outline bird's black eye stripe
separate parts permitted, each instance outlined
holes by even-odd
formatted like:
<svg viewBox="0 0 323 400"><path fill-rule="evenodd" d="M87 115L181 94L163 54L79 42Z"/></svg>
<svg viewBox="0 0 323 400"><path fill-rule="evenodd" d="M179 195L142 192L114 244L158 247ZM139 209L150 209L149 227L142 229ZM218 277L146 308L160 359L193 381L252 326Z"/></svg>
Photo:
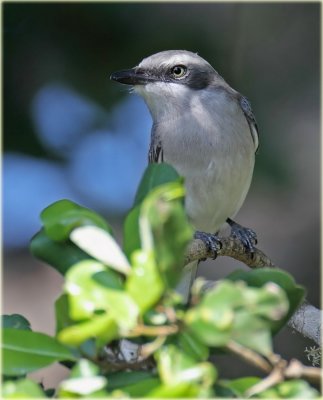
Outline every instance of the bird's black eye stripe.
<svg viewBox="0 0 323 400"><path fill-rule="evenodd" d="M183 78L186 74L187 72L187 67L183 65L177 65L173 67L172 67L170 71L170 75L175 79L179 79Z"/></svg>

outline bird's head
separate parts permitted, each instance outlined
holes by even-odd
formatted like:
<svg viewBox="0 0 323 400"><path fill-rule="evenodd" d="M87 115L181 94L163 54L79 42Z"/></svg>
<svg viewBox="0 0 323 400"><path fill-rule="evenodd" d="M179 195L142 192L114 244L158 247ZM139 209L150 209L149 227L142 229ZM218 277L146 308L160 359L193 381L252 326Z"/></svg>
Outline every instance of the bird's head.
<svg viewBox="0 0 323 400"><path fill-rule="evenodd" d="M183 50L170 50L160 52L153 55L142 60L139 65L131 69L116 72L111 75L111 79L120 83L133 86L134 90L143 97L147 104L153 117L163 114L175 109L179 112L186 106L192 96L198 91L206 89L221 80L223 80L210 64L201 57L194 53Z"/></svg>

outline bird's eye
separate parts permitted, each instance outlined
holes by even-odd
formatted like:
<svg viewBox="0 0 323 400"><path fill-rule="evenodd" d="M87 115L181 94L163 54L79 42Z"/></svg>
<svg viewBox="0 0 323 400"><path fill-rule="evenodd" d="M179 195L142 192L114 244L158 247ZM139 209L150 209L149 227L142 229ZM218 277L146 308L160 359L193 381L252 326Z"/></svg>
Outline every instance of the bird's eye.
<svg viewBox="0 0 323 400"><path fill-rule="evenodd" d="M173 78L178 79L182 78L186 75L187 71L187 68L185 66L181 65L175 65L171 70L171 74Z"/></svg>

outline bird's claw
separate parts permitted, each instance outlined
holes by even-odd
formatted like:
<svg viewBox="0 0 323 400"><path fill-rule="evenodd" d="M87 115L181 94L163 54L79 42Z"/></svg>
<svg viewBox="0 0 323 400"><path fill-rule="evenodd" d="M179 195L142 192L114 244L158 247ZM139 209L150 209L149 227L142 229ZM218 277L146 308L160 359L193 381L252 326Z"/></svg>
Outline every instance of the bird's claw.
<svg viewBox="0 0 323 400"><path fill-rule="evenodd" d="M257 236L255 232L251 229L250 228L246 228L234 222L234 223L231 224L231 234L230 236L236 239L240 240L243 245L248 253L254 253L255 251L255 246L257 243Z"/></svg>
<svg viewBox="0 0 323 400"><path fill-rule="evenodd" d="M207 250L213 254L213 259L216 259L218 252L222 247L222 245L221 241L217 235L203 232L199 231L196 231L194 235L194 239L199 239L203 241L207 248Z"/></svg>

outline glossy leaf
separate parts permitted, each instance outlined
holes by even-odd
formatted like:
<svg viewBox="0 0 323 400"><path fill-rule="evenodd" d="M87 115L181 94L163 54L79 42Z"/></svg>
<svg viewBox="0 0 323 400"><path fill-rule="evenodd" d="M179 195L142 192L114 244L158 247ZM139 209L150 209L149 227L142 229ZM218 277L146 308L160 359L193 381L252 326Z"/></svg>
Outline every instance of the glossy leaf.
<svg viewBox="0 0 323 400"><path fill-rule="evenodd" d="M185 321L189 331L199 338L205 345L217 347L225 346L229 340L234 340L245 346L253 349L267 356L271 350L271 340L270 327L273 320L275 321L285 315L288 308L288 301L284 292L280 287L273 283L268 283L259 288L249 287L243 281L233 282L228 280L224 280L204 295L199 303L188 311L185 317Z"/></svg>
<svg viewBox="0 0 323 400"><path fill-rule="evenodd" d="M235 281L242 280L252 287L260 287L269 282L273 282L283 289L287 296L289 304L289 310L281 320L273 323L271 325L272 332L277 333L286 323L290 318L305 297L305 289L301 286L296 284L294 278L288 273L277 268L263 268L245 272L247 271L239 270L235 271L226 278Z"/></svg>
<svg viewBox="0 0 323 400"><path fill-rule="evenodd" d="M159 399L168 398L172 399L173 398L197 398L212 397L210 396L200 396L201 389L198 384L194 383L185 382L174 385L168 385L162 384L157 387L148 393L145 397L151 398L155 398Z"/></svg>
<svg viewBox="0 0 323 400"><path fill-rule="evenodd" d="M320 396L319 392L308 384L307 382L299 379L296 379L282 382L275 386L258 394L256 397L261 398L295 398L304 399L319 398Z"/></svg>
<svg viewBox="0 0 323 400"><path fill-rule="evenodd" d="M180 177L176 170L170 165L166 163L150 163L147 167L142 178L137 191L135 198L134 205L137 205L142 202L145 197L155 188L166 183L172 182L180 180Z"/></svg>
<svg viewBox="0 0 323 400"><path fill-rule="evenodd" d="M250 377L245 377L236 379L228 380L221 380L220 385L232 391L236 397L240 397L243 398L246 391L251 387L258 383L261 379L262 378L252 376Z"/></svg>
<svg viewBox="0 0 323 400"><path fill-rule="evenodd" d="M129 260L132 253L137 250L141 249L141 242L139 224L139 218L141 210L140 206L137 206L131 210L128 214L125 220L124 225L124 242L123 249Z"/></svg>
<svg viewBox="0 0 323 400"><path fill-rule="evenodd" d="M64 199L56 202L44 209L41 214L41 219L44 226L45 232L48 236L50 238L55 241L63 241L67 240L71 231L77 227L87 225L93 225L111 232L111 230L106 221L96 213L87 208L82 207L72 201Z"/></svg>
<svg viewBox="0 0 323 400"><path fill-rule="evenodd" d="M11 328L25 330L31 330L31 327L29 322L26 318L19 314L14 314L10 315L2 315L2 328Z"/></svg>
<svg viewBox="0 0 323 400"><path fill-rule="evenodd" d="M207 362L196 363L196 360L177 348L175 345L168 345L162 347L156 354L155 356L157 360L157 366L161 380L165 385L170 386L185 383L185 382L190 383L196 382L203 387L210 387L215 381L217 374L214 366Z"/></svg>
<svg viewBox="0 0 323 400"><path fill-rule="evenodd" d="M7 381L3 384L2 393L3 398L20 398L24 399L29 398L42 398L46 397L44 392L38 384L33 381L29 379L21 379L13 381Z"/></svg>
<svg viewBox="0 0 323 400"><path fill-rule="evenodd" d="M88 254L97 260L121 273L126 274L130 273L130 264L113 237L105 230L95 226L81 226L83 227L75 228L70 234L70 240Z"/></svg>
<svg viewBox="0 0 323 400"><path fill-rule="evenodd" d="M184 195L184 186L176 181L159 187L153 190L145 199L142 204L139 221L140 233L142 249L147 252L153 251L160 272L167 287L174 288L178 282L182 272L185 251L193 235L193 230L189 223L181 201Z"/></svg>
<svg viewBox="0 0 323 400"><path fill-rule="evenodd" d="M207 346L203 343L195 336L190 332L184 330L179 334L177 335L175 341L179 348L183 350L186 354L193 358L197 361L202 361L207 360L209 354L209 350Z"/></svg>
<svg viewBox="0 0 323 400"><path fill-rule="evenodd" d="M138 250L132 256L132 268L131 273L128 277L126 283L126 289L129 294L134 300L138 306L142 314L155 304L160 298L165 290L165 286L162 280L152 253L150 253Z"/></svg>
<svg viewBox="0 0 323 400"><path fill-rule="evenodd" d="M142 371L130 371L126 372L124 371L122 372L112 373L107 376L108 380L108 384L107 389L111 391L119 389L124 393L132 397L146 397L147 393L152 390L156 388L160 385L160 379L154 374L150 372Z"/></svg>
<svg viewBox="0 0 323 400"><path fill-rule="evenodd" d="M94 261L82 261L71 268L66 275L65 290L68 295L69 301L69 309L70 315L73 320L82 320L91 317L97 311L106 311L116 322L119 327L120 331L126 331L132 328L136 323L139 310L138 307L129 294L125 291L108 288L95 281L92 276L96 273L106 271L106 267L101 263Z"/></svg>
<svg viewBox="0 0 323 400"><path fill-rule="evenodd" d="M30 249L33 256L40 260L45 262L54 268L63 275L67 272L70 267L76 263L83 260L93 258L79 248L70 241L62 242L57 242L49 238L43 229L35 235L32 239L30 245Z"/></svg>
<svg viewBox="0 0 323 400"><path fill-rule="evenodd" d="M252 314L249 311L241 310L238 312L236 312L234 320L234 325L232 330L231 339L237 342L245 347L249 348L267 357L272 351L272 343L271 334L268 322Z"/></svg>
<svg viewBox="0 0 323 400"><path fill-rule="evenodd" d="M108 389L111 390L120 388L122 389L124 385L125 386L132 385L138 382L144 381L148 379L156 378L156 374L149 371L119 371L121 372L117 372L111 373L107 375L108 381Z"/></svg>
<svg viewBox="0 0 323 400"><path fill-rule="evenodd" d="M93 315L90 320L69 326L63 329L59 332L57 336L59 341L67 345L78 346L84 344L87 340L92 339L96 340L97 347L100 347L118 337L118 326L115 320L111 315L104 314L102 315Z"/></svg>
<svg viewBox="0 0 323 400"><path fill-rule="evenodd" d="M45 334L24 330L20 330L9 328L5 328L3 331L3 340L2 344L3 352L3 374L10 376L17 376L25 374L44 367L54 362L64 360L74 360L74 357L70 350L61 344L55 339Z"/></svg>
<svg viewBox="0 0 323 400"><path fill-rule="evenodd" d="M56 334L62 330L63 329L69 326L74 324L74 321L70 318L69 311L68 296L65 294L63 294L56 300L55 305L56 329Z"/></svg>
<svg viewBox="0 0 323 400"><path fill-rule="evenodd" d="M105 388L107 384L107 379L104 377L99 375L99 369L96 365L85 359L81 359L73 368L70 377L59 384L59 393L60 397L74 397L73 395L78 395L82 397L91 395L97 397L95 394Z"/></svg>
<svg viewBox="0 0 323 400"><path fill-rule="evenodd" d="M103 286L107 288L118 290L123 290L124 288L124 284L123 280L119 274L109 268L105 269L107 270L101 271L100 271L92 275L92 279L96 282Z"/></svg>

